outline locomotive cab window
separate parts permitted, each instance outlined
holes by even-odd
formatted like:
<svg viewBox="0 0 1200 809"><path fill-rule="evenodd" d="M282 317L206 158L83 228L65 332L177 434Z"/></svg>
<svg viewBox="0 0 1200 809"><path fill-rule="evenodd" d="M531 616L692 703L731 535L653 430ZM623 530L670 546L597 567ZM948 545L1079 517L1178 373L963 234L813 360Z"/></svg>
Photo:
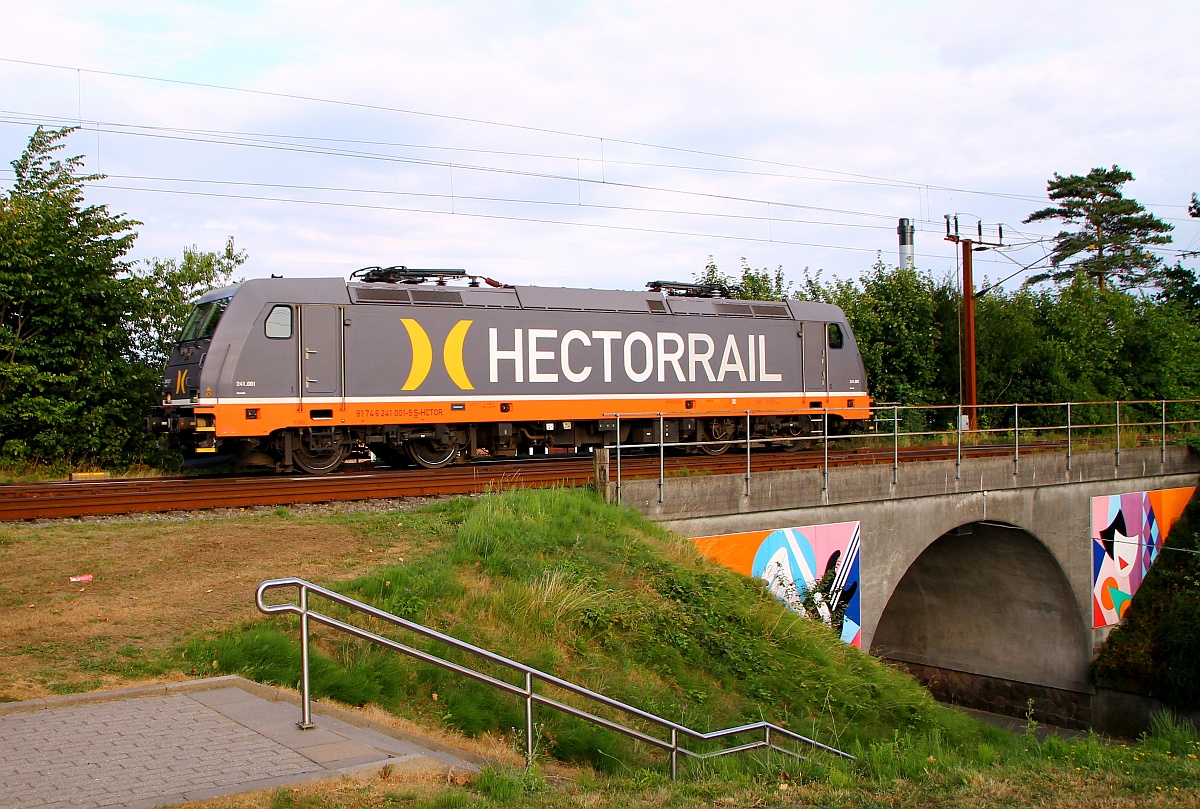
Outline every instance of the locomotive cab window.
<svg viewBox="0 0 1200 809"><path fill-rule="evenodd" d="M272 339L289 339L292 335L292 307L285 305L277 305L272 308L265 321L265 337Z"/></svg>
<svg viewBox="0 0 1200 809"><path fill-rule="evenodd" d="M828 326L828 345L830 349L841 349L844 345L844 336L839 324L831 322Z"/></svg>
<svg viewBox="0 0 1200 809"><path fill-rule="evenodd" d="M222 298L197 305L185 323L180 335L179 342L184 342L211 338L231 298Z"/></svg>

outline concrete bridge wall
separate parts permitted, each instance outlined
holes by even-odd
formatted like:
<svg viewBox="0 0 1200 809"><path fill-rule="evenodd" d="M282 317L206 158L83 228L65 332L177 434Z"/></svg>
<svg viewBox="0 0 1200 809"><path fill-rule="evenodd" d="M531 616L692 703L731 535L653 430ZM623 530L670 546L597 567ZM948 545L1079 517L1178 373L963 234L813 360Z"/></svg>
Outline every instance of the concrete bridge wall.
<svg viewBox="0 0 1200 809"><path fill-rule="evenodd" d="M905 663L924 680L943 683L952 692L958 674L974 675L993 692L992 702L1024 703L1026 695L1061 705L1048 716L1081 725L1089 707L1071 695L1091 695L1087 667L1109 630L1093 628L1093 582L1091 497L1194 486L1200 481L1200 458L1185 448L1169 447L1165 459L1160 448L1123 449L1118 467L1114 451L1075 452L1068 470L1066 453L1038 453L1019 458L968 459L901 464L894 483L892 465L831 467L826 489L822 470L752 473L747 496L744 476L697 476L666 479L660 504L658 480L623 482L620 499L683 535L691 537L850 521L861 522L860 575L862 648Z"/></svg>

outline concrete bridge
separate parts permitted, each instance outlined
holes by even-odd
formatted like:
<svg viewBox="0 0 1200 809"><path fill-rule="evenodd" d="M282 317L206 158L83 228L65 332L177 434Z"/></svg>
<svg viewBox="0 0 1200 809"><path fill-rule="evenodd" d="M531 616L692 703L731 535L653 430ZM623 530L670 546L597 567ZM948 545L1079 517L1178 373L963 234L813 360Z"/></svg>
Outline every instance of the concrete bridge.
<svg viewBox="0 0 1200 809"><path fill-rule="evenodd" d="M1097 697L1088 677L1089 665L1109 631L1101 612L1118 621L1128 582L1119 575L1134 575L1134 589L1154 555L1147 549L1169 525L1200 481L1200 456L1180 446L1113 451L1043 452L1014 457L902 463L894 473L892 464L832 467L826 483L822 469L756 473L747 485L744 475L666 478L661 500L658 480L622 482L621 500L685 536L696 538L705 554L750 573L752 555L760 569L771 549L763 539L766 533L790 527L853 526L858 562L856 643L869 652L902 664L940 696L962 704L1021 715L1032 698L1040 720L1071 726L1103 725L1112 700ZM777 540L774 562L786 562L786 542ZM1112 566L1115 578L1101 580L1103 564ZM1161 513L1152 517L1148 492Z"/></svg>

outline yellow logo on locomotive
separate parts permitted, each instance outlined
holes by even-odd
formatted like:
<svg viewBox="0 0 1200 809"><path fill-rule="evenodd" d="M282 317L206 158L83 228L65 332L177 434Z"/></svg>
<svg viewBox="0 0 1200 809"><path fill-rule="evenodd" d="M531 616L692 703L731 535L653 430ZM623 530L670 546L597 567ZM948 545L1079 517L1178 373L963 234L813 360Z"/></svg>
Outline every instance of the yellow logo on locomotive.
<svg viewBox="0 0 1200 809"><path fill-rule="evenodd" d="M413 352L412 363L409 374L402 388L405 392L415 390L424 382L432 367L433 351L429 336L418 322L409 318L405 318L401 321L409 336ZM466 372L463 353L464 342L473 320L460 320L450 331L444 343L442 354L443 364L452 381L462 390L475 390Z"/></svg>

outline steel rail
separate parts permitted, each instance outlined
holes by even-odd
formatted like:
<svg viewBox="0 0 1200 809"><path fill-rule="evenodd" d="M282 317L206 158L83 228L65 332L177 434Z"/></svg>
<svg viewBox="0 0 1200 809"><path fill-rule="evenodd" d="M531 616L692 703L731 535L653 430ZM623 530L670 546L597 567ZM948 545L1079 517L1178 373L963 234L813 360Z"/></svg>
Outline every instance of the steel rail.
<svg viewBox="0 0 1200 809"><path fill-rule="evenodd" d="M960 405L902 407L891 403L870 407L877 425L887 429L865 434L829 435L826 426L831 410L810 413L821 418L821 433L803 437L755 437L750 434L753 415L769 415L777 411L745 412L746 436L703 442L707 445L745 446L745 463L735 467L734 453L704 458L667 458L665 449L695 447L687 442L666 442L666 413L615 413L618 440L607 448L616 450L614 485L619 502L623 479L658 476L660 503L666 499L665 477L684 467L720 474L744 473L746 495L750 496L752 472L821 467L823 490L829 487L829 467L891 461L893 486L899 484L900 460L929 460L945 456L946 447L901 447L901 443L953 436L956 477L960 477L963 456L1011 455L1015 474L1019 473L1021 452L1062 448L1055 435L1065 432L1067 468L1072 469L1075 447L1116 435L1114 462L1119 467L1122 428L1154 428L1165 464L1169 432L1195 431L1200 418L1183 418L1200 412L1200 399L975 405L976 414L997 414L987 421L1000 425L963 430ZM593 484L594 470L591 460L541 458L535 461L486 462L440 470L360 471L323 476L228 478L167 478L0 486L0 520L17 520L323 502L471 493L520 487ZM900 430L901 412L955 415L954 430ZM620 442L622 421L649 419L658 423L658 441L634 446ZM1064 408L1065 424L1030 424L1029 409ZM806 442L812 449L772 455L751 453L752 447ZM1095 422L1080 418L1089 407L1108 413ZM964 433L990 442L964 447ZM851 444L888 441L891 450ZM729 413L688 411L688 418ZM656 471L646 454L657 449ZM1041 434L1052 440L1031 441L1029 437ZM1002 423L1011 410L1011 427Z"/></svg>
<svg viewBox="0 0 1200 809"><path fill-rule="evenodd" d="M299 578L291 577L262 581L255 592L256 607L264 614L295 614L301 618L301 718L297 725L303 729L313 728L309 670L310 622L315 622L464 676L525 700L526 763L532 764L535 755L533 713L534 705L542 705L606 728L669 752L671 777L677 779L679 754L700 759L765 748L803 759L795 750L777 745L772 737L780 737L838 757L855 760L850 754L769 722L762 721L709 732L698 731L540 670L382 610ZM313 610L309 602L313 594L365 615L478 657L523 675L524 686L516 685ZM535 692L534 685L539 682L565 691L636 718L670 732L669 741ZM680 744L680 736L703 742L714 742L738 735L762 731L762 739L713 751L702 752L690 750ZM298 603L266 603L265 596L268 591L291 587L298 589Z"/></svg>
<svg viewBox="0 0 1200 809"><path fill-rule="evenodd" d="M137 479L0 485L0 521L64 518L192 510L247 507L477 493L523 487L581 486L594 484L594 466L590 460L568 459L543 460L439 470L364 470L326 476ZM733 453L720 456L666 456L665 475L701 469L714 475L746 473L746 462ZM755 453L754 470L760 472L821 468L824 461L821 448L791 452ZM828 467L893 463L892 448L855 447L829 452ZM658 458L628 455L629 446L622 446L623 479L647 479L660 474ZM898 456L908 462L954 458L954 447L900 447ZM963 448L963 455L978 457L1011 455L1011 445L990 444ZM1023 451L1062 449L1062 441L1048 441L1023 445Z"/></svg>

